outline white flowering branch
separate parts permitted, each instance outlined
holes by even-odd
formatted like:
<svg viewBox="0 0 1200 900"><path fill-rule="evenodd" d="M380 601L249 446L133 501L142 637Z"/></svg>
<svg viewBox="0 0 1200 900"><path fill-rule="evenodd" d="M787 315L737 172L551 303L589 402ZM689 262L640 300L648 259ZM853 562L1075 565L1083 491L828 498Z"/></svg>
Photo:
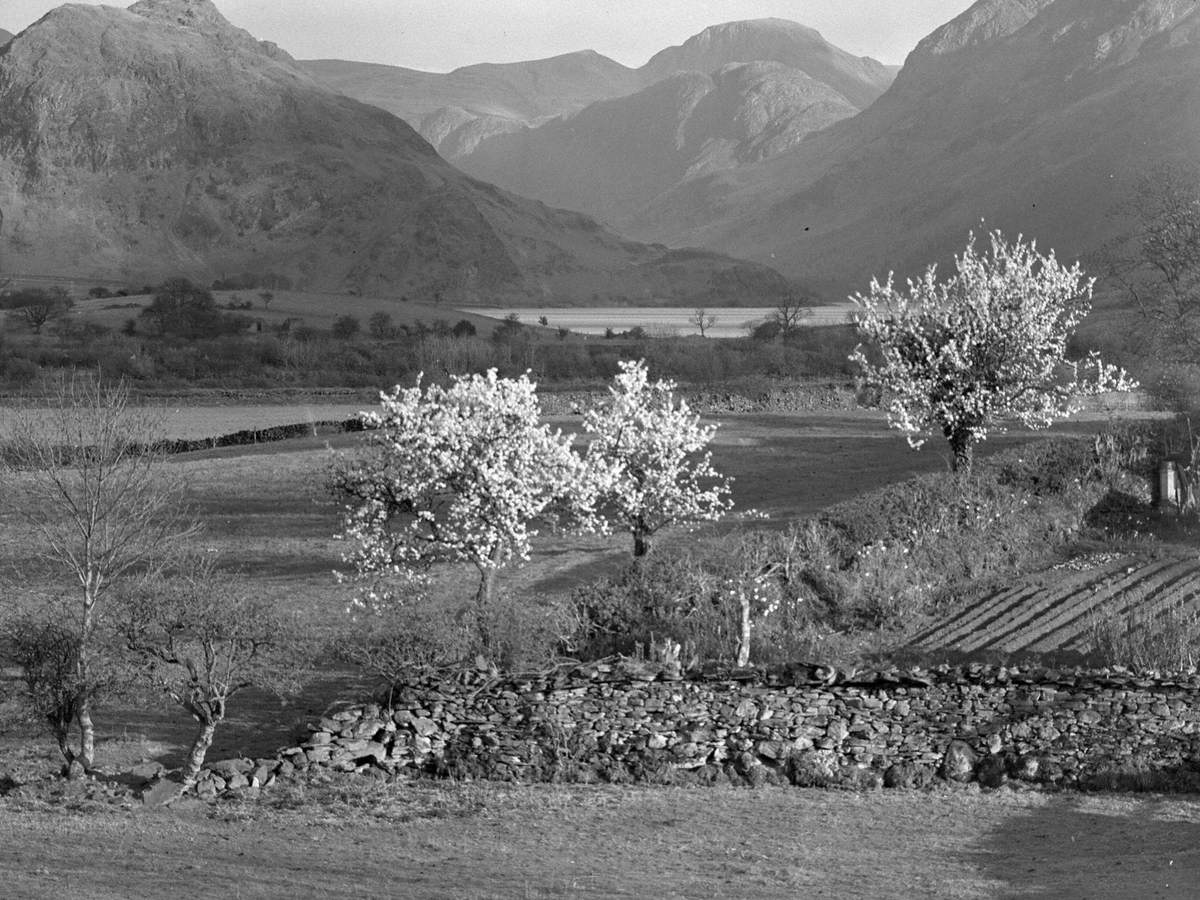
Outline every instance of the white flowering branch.
<svg viewBox="0 0 1200 900"><path fill-rule="evenodd" d="M338 462L333 484L347 501L343 516L343 536L356 546L343 558L354 567L357 577L380 585L395 579L416 580L430 563L443 560L471 562L481 574L476 600L483 605L493 598L497 571L514 560L527 561L538 521L565 520L581 531L605 526L595 512L597 494L608 486L601 472L593 472L571 448L572 438L539 424L540 412L534 385L525 374L517 379L499 378L494 368L485 375L453 377L450 387L416 385L381 394L381 410L362 414L363 423L372 430L366 454ZM375 604L394 597L385 586L367 590L362 601Z"/></svg>
<svg viewBox="0 0 1200 900"><path fill-rule="evenodd" d="M1078 410L1082 396L1135 387L1124 371L1103 363L1094 352L1078 362L1067 359L1067 340L1090 310L1094 279L1085 278L1077 263L1068 269L1057 262L1053 251L1042 257L1034 243L1006 242L999 231L992 231L987 254L976 253L974 232L956 263L956 274L940 282L932 265L918 282L909 281L907 294L895 289L891 274L884 285L873 279L869 294L850 298L860 308L854 319L870 350L860 345L850 357L861 369L865 382L886 392L889 425L904 432L911 446L920 447L929 433L940 432L950 444L956 470L969 470L973 446L1014 419L1031 428L1041 428Z"/></svg>
<svg viewBox="0 0 1200 900"><path fill-rule="evenodd" d="M715 433L717 425L701 425L699 415L692 412L685 400L675 398L675 382L661 380L651 383L644 361L621 361L606 405L588 410L583 425L593 436L587 459L599 482L609 486L601 495L607 509L634 538L634 556L642 556L651 550L651 538L663 527L675 523L717 520L732 508L729 480L714 470L707 447Z"/></svg>

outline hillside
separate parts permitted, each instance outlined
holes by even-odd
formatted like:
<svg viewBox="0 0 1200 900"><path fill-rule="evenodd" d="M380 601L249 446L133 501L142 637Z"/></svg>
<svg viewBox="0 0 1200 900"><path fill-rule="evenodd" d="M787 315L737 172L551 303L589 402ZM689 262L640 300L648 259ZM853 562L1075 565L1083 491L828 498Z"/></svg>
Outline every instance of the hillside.
<svg viewBox="0 0 1200 900"><path fill-rule="evenodd" d="M413 299L472 302L507 298L562 302L650 299L692 303L722 301L760 303L787 294L788 284L770 268L703 253L632 244L578 213L552 209L467 177L443 161L410 126L389 113L338 94L315 81L283 51L230 25L208 0L142 0L128 9L75 5L59 7L8 44L0 59L0 270L123 279L136 283L178 273L203 281L240 272L277 272L310 289L411 295Z"/></svg>
<svg viewBox="0 0 1200 900"><path fill-rule="evenodd" d="M0 28L0 47L6 44L15 36L10 32Z"/></svg>
<svg viewBox="0 0 1200 900"><path fill-rule="evenodd" d="M930 260L946 260L980 221L1034 237L1066 258L1093 253L1122 225L1110 212L1141 174L1160 161L1193 162L1200 147L1200 15L1196 4L1159 0L1099 3L1094 0L983 0L920 42L888 91L867 110L798 145L795 149L755 165L691 180L662 196L622 229L641 239L698 244L774 263L832 298L866 286L871 276L892 269L910 275Z"/></svg>
<svg viewBox="0 0 1200 900"><path fill-rule="evenodd" d="M315 78L336 91L388 110L411 124L438 149L449 132L444 125L447 117L460 117L455 128L475 119L493 119L519 125L537 122L584 107L594 101L632 93L643 85L637 72L590 50L545 59L507 64L482 64L463 67L444 75L391 66L339 60L307 60L300 65Z"/></svg>
<svg viewBox="0 0 1200 900"><path fill-rule="evenodd" d="M830 87L859 110L880 95L894 77L895 69L866 58L854 57L827 43L816 31L778 18L729 23L710 27L677 47L666 48L638 69L629 69L593 51L582 51L544 60L504 64L473 65L444 74L338 60L313 60L300 63L308 72L335 90L391 111L416 127L445 157L453 161L473 150L482 137L538 125L554 117L574 113L595 102L629 96L683 71L708 75L736 63L777 62Z"/></svg>
<svg viewBox="0 0 1200 900"><path fill-rule="evenodd" d="M557 118L541 126L477 139L474 149L456 156L454 163L475 176L554 205L577 209L618 225L659 195L691 177L741 166L779 154L800 143L805 136L855 114L859 110L835 89L797 69L773 61L728 65L709 74L688 71L674 74L629 97L594 103L577 113Z"/></svg>

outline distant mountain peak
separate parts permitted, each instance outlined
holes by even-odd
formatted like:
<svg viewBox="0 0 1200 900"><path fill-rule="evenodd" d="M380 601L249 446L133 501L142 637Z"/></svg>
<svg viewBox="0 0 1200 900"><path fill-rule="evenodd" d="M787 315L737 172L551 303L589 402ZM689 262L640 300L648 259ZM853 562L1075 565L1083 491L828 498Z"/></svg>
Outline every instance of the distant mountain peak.
<svg viewBox="0 0 1200 900"><path fill-rule="evenodd" d="M755 34L777 34L802 35L813 40L825 41L824 37L817 30L791 20L773 17L733 21L709 26L694 36L688 41L703 42L721 38L736 37Z"/></svg>
<svg viewBox="0 0 1200 900"><path fill-rule="evenodd" d="M168 22L181 26L207 30L213 28L229 28L233 27L210 0L139 0L127 9L131 12L149 19Z"/></svg>

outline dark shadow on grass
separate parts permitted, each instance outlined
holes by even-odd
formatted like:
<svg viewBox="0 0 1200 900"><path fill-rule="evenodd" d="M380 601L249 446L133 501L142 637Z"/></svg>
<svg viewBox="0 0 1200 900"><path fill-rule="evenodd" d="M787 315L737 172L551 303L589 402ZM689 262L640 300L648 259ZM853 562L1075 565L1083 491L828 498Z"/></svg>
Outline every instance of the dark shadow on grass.
<svg viewBox="0 0 1200 900"><path fill-rule="evenodd" d="M969 864L1004 887L995 895L1007 898L1045 898L1049 900L1097 900L1123 898L1175 898L1193 900L1200 895L1200 817L1191 804L1158 798L1145 798L1130 811L1127 795L1105 811L1105 799L1071 794L1054 797L1041 807L1024 810L1006 820L983 839L981 848L967 855Z"/></svg>
<svg viewBox="0 0 1200 900"><path fill-rule="evenodd" d="M337 703L365 701L370 698L371 684L360 673L346 669L315 675L305 685L298 696L285 703L267 692L249 689L230 700L227 718L217 729L206 760L213 761L227 758L272 756L279 750L296 744L306 723L317 719ZM100 739L120 739L135 735L171 747L154 758L169 769L182 766L186 752L196 733L196 723L180 708L163 696L149 694L110 708L99 721Z"/></svg>

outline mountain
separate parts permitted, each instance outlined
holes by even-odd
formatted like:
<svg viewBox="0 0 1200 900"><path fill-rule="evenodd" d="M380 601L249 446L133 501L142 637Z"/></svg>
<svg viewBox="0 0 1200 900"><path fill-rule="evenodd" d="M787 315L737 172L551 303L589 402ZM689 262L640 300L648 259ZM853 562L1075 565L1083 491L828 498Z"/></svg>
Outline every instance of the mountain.
<svg viewBox="0 0 1200 900"><path fill-rule="evenodd" d="M710 74L681 71L631 96L595 103L574 114L556 118L542 125L480 138L472 149L455 156L455 164L472 175L550 204L577 209L617 225L658 196L686 179L751 163L784 152L809 134L855 114L859 110L835 89L797 69L773 61L728 65Z"/></svg>
<svg viewBox="0 0 1200 900"><path fill-rule="evenodd" d="M447 163L407 124L384 110L342 96L317 82L280 49L228 24L209 0L141 0L127 10L91 5L63 5L24 31L0 53L0 266L9 271L143 280L181 274L203 280L245 272L279 272L313 290L385 292L453 301L667 299L682 303L767 302L785 295L789 286L774 270L709 253L643 246L626 240L577 213L546 207L466 176Z"/></svg>
<svg viewBox="0 0 1200 900"><path fill-rule="evenodd" d="M887 92L866 110L763 162L690 180L659 196L622 229L637 238L701 245L766 261L831 297L866 288L872 275L915 274L929 261L945 261L963 246L969 228L995 227L1037 238L1042 249L1055 247L1062 259L1092 254L1123 225L1110 211L1156 162L1195 162L1200 150L1200 5L1188 0L983 0L920 42Z"/></svg>
<svg viewBox="0 0 1200 900"><path fill-rule="evenodd" d="M537 122L581 108L597 100L632 93L643 85L637 72L590 50L539 60L506 64L483 64L467 66L442 75L392 66L337 60L311 60L300 63L307 72L333 90L385 109L413 125L438 149L454 129L445 128L447 117L458 118L456 128L479 118L507 122L514 127Z"/></svg>
<svg viewBox="0 0 1200 900"><path fill-rule="evenodd" d="M816 31L786 20L764 18L709 27L680 46L664 49L639 69L629 69L593 51L583 51L543 60L506 64L473 65L443 75L380 65L333 60L303 61L306 71L337 91L389 110L414 125L444 156L453 161L478 146L480 137L469 130L472 120L488 118L482 130L488 134L512 132L578 111L595 102L628 96L681 72L712 74L734 63L778 62L827 85L860 110L884 92L897 70L867 58L854 57L827 43ZM459 121L455 128L447 129L447 119Z"/></svg>
<svg viewBox="0 0 1200 900"><path fill-rule="evenodd" d="M762 19L735 22L709 27L679 46L666 49L653 56L639 71L646 84L679 72L713 72L733 62L774 61L798 70L827 85L859 109L869 106L890 84L897 70L869 58L853 56L828 43L817 31L794 22L781 19Z"/></svg>
<svg viewBox="0 0 1200 900"><path fill-rule="evenodd" d="M14 36L12 33L7 31L3 29L0 29L0 47L8 43Z"/></svg>

